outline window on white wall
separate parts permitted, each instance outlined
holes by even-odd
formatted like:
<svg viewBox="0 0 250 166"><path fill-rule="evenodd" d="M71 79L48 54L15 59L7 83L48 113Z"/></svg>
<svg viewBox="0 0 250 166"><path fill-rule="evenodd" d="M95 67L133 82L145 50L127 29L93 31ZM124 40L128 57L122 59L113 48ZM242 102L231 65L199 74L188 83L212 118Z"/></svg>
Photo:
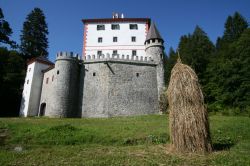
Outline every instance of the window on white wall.
<svg viewBox="0 0 250 166"><path fill-rule="evenodd" d="M113 42L117 42L118 40L118 38L117 37L113 37Z"/></svg>
<svg viewBox="0 0 250 166"><path fill-rule="evenodd" d="M111 27L112 30L119 30L120 29L120 25L118 24L112 24Z"/></svg>
<svg viewBox="0 0 250 166"><path fill-rule="evenodd" d="M132 42L136 42L136 37L134 36L132 36L131 39Z"/></svg>
<svg viewBox="0 0 250 166"><path fill-rule="evenodd" d="M102 55L102 51L97 51L97 55Z"/></svg>
<svg viewBox="0 0 250 166"><path fill-rule="evenodd" d="M118 53L117 50L113 50L113 54L116 55Z"/></svg>
<svg viewBox="0 0 250 166"><path fill-rule="evenodd" d="M130 24L130 29L137 30L138 29L138 25L136 24Z"/></svg>
<svg viewBox="0 0 250 166"><path fill-rule="evenodd" d="M137 51L136 50L132 50L132 56L136 56L137 55Z"/></svg>
<svg viewBox="0 0 250 166"><path fill-rule="evenodd" d="M105 25L97 25L97 30L105 30Z"/></svg>
<svg viewBox="0 0 250 166"><path fill-rule="evenodd" d="M29 84L29 80L27 80L27 84Z"/></svg>
<svg viewBox="0 0 250 166"><path fill-rule="evenodd" d="M102 43L103 39L102 41L102 37L98 37L98 43Z"/></svg>

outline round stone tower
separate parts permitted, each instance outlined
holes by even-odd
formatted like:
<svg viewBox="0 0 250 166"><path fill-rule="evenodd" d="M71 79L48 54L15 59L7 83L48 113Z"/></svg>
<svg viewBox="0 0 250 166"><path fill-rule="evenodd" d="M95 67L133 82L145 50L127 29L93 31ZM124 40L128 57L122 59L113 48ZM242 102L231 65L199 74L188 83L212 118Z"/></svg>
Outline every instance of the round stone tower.
<svg viewBox="0 0 250 166"><path fill-rule="evenodd" d="M78 56L73 56L73 52L59 52L57 55L56 59L55 68L55 79L56 83L54 89L55 93L53 98L55 107L54 108L52 112L50 112L50 116L57 117L79 117L78 101L78 97L79 75L79 63Z"/></svg>
<svg viewBox="0 0 250 166"><path fill-rule="evenodd" d="M156 69L157 71L157 77L158 95L158 99L160 99L160 96L163 91L165 86L164 79L164 72L163 61L164 51L164 47L163 45L164 41L161 36L154 23L152 22L150 26L150 28L147 34L145 42L145 46L146 56L152 58L155 63L156 61L157 65Z"/></svg>

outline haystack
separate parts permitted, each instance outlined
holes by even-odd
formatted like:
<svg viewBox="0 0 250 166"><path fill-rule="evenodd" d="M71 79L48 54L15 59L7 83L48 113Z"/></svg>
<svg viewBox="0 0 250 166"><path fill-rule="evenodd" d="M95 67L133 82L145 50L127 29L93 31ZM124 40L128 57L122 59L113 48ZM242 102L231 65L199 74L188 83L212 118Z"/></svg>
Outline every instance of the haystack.
<svg viewBox="0 0 250 166"><path fill-rule="evenodd" d="M211 142L209 130L209 125L207 112L206 108L204 104L204 99L202 91L200 86L198 82L198 78L196 74L192 68L182 63L179 58L177 62L171 72L171 76L167 92L169 107L170 111L169 115L170 123L170 137L173 149L178 152L203 152L203 153L211 151Z"/></svg>

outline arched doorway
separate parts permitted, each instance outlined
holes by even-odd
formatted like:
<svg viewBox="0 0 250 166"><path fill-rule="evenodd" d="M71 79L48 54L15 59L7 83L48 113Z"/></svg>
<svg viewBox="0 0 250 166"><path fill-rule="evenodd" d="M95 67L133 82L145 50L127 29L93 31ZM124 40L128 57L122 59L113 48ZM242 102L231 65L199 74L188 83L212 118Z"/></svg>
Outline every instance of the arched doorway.
<svg viewBox="0 0 250 166"><path fill-rule="evenodd" d="M46 107L46 103L42 103L40 106L39 116L44 116L45 114Z"/></svg>

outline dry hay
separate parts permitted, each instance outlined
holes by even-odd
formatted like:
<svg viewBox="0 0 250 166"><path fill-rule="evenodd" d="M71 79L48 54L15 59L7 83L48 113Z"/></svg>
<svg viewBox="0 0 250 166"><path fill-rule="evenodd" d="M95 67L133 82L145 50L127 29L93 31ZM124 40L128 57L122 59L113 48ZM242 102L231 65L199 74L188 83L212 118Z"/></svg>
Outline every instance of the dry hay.
<svg viewBox="0 0 250 166"><path fill-rule="evenodd" d="M190 67L186 65L181 63L180 58L173 68L171 72L171 76L167 92L168 101L170 110L169 116L170 130L170 137L172 145L174 150L178 152L210 152L212 148L211 147L211 142L209 130L209 125L207 112L206 108L204 104L204 99L202 91L200 86L198 82L198 78L194 71Z"/></svg>

